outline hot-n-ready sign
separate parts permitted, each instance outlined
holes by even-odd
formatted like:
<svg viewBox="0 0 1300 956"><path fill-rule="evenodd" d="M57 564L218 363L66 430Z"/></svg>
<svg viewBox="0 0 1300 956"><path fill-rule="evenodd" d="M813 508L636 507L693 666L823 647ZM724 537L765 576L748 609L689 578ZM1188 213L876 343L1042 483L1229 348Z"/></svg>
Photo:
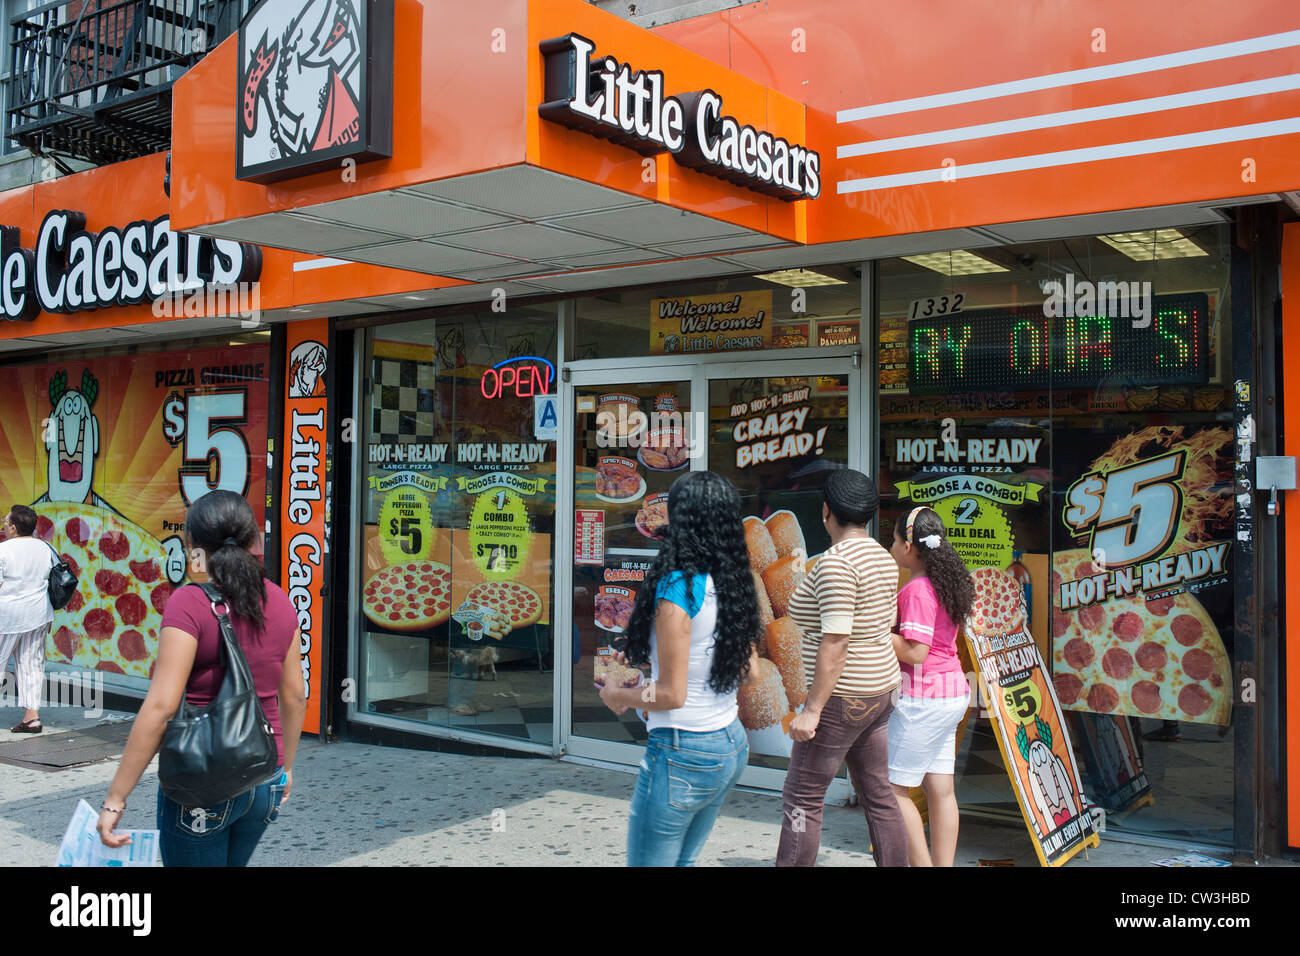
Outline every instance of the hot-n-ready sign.
<svg viewBox="0 0 1300 956"><path fill-rule="evenodd" d="M168 217L130 223L124 228L108 227L97 233L87 231L85 213L57 209L47 214L40 227L34 251L20 247L19 229L0 225L0 311L7 320L32 320L39 312L66 313L152 301L169 293L202 289L208 285L226 287L255 280L261 272L261 249L254 245L171 231Z"/></svg>
<svg viewBox="0 0 1300 956"><path fill-rule="evenodd" d="M742 122L725 112L723 97L709 89L670 96L665 95L665 77L661 71L635 71L611 56L593 58L595 43L577 33L543 42L540 46L545 65L544 103L538 108L541 117L651 156L669 150L681 164L752 190L788 201L817 197L820 193L820 158L818 152Z"/></svg>

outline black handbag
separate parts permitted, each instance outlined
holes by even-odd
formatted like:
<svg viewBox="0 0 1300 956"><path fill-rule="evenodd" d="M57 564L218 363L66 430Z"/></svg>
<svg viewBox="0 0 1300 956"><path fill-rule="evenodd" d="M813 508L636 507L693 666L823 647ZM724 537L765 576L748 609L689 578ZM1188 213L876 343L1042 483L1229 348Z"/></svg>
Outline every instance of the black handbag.
<svg viewBox="0 0 1300 956"><path fill-rule="evenodd" d="M52 606L56 610L61 610L67 605L77 588L78 580L62 557L51 545L51 551L55 554L56 562L51 568L48 578L47 593Z"/></svg>
<svg viewBox="0 0 1300 956"><path fill-rule="evenodd" d="M183 698L178 715L167 724L159 755L159 780L164 794L181 805L207 808L225 802L267 781L279 766L273 730L259 701L249 665L226 614L216 610L224 599L213 584L201 585L219 622L227 674L214 700L205 708L194 707Z"/></svg>

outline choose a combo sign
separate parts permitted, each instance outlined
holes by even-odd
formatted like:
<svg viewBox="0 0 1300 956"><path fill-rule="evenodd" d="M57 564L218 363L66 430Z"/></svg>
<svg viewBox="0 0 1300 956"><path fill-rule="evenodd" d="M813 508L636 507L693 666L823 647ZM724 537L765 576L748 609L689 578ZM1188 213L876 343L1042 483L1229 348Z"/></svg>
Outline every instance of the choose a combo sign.
<svg viewBox="0 0 1300 956"><path fill-rule="evenodd" d="M634 71L611 56L592 58L596 44L576 33L540 43L545 65L545 102L538 108L542 118L616 143L648 156L669 150L681 164L747 188L788 201L817 198L820 193L820 154L769 132L743 123L725 113L722 96L710 89L666 97L664 73L657 71Z"/></svg>

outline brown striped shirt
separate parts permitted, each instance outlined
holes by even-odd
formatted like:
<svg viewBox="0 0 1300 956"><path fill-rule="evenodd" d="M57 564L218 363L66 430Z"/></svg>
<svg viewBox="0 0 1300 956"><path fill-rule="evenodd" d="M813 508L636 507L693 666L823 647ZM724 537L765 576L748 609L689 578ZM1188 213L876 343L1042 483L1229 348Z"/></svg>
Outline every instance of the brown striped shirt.
<svg viewBox="0 0 1300 956"><path fill-rule="evenodd" d="M887 550L872 538L848 538L826 550L792 594L788 613L802 634L803 663L810 688L813 681L822 633L850 634L844 669L832 692L835 696L874 696L890 692L900 684L900 669L890 636L895 616L899 569Z"/></svg>

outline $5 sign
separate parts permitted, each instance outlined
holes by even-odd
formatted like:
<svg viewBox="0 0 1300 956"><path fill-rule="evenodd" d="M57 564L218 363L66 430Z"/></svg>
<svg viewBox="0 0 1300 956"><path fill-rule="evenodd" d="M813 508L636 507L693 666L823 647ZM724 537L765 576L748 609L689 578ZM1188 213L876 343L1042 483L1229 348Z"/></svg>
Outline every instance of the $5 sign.
<svg viewBox="0 0 1300 956"><path fill-rule="evenodd" d="M1090 535L1089 551L1104 553L1107 567L1121 567L1148 559L1165 549L1177 529L1183 506L1183 495L1179 483L1184 473L1185 451L1179 451L1140 461L1110 472L1096 472L1084 475L1069 488L1063 520L1076 536Z"/></svg>

